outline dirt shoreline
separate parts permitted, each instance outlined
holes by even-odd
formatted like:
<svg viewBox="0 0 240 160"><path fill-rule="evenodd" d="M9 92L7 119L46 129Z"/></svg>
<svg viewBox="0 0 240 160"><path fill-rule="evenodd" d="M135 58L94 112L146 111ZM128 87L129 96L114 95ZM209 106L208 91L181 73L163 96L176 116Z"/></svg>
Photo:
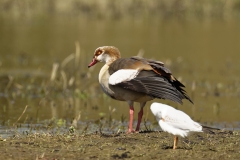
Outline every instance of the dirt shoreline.
<svg viewBox="0 0 240 160"><path fill-rule="evenodd" d="M240 131L218 131L214 134L200 133L195 133L186 138L179 138L179 147L175 150L172 149L173 143L173 136L164 132L146 131L141 133L129 134L122 133L120 134L102 134L98 133L90 134L63 134L37 133L24 136L15 136L0 140L0 149L1 159L76 159L222 159L240 159Z"/></svg>

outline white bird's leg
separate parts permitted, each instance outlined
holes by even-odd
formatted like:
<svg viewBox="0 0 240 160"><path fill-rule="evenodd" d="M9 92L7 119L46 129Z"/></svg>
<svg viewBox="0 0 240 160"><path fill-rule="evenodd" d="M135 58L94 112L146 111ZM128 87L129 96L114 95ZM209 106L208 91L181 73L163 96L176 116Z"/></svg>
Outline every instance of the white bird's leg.
<svg viewBox="0 0 240 160"><path fill-rule="evenodd" d="M176 136L174 136L174 144L173 149L176 149L177 147L178 141L178 137Z"/></svg>
<svg viewBox="0 0 240 160"><path fill-rule="evenodd" d="M136 129L136 131L139 131L142 118L143 114L143 109L146 103L145 101L144 103L140 103L140 110L138 114L138 121Z"/></svg>
<svg viewBox="0 0 240 160"><path fill-rule="evenodd" d="M134 132L133 128L133 124L134 110L133 102L128 102L130 110L129 111L129 117L130 117L129 121L129 125L127 133L131 133Z"/></svg>

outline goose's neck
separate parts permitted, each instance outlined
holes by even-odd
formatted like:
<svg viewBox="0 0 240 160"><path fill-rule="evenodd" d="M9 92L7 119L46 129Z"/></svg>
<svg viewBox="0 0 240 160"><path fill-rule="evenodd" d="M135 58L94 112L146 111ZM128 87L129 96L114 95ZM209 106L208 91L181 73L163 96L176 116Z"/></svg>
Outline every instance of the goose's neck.
<svg viewBox="0 0 240 160"><path fill-rule="evenodd" d="M107 71L109 67L108 63L107 65L106 63L101 69L99 73L99 80L100 84L102 80L103 81L105 78L105 76L104 76Z"/></svg>
<svg viewBox="0 0 240 160"><path fill-rule="evenodd" d="M106 65L110 66L112 63L118 59L118 57L109 57L106 61Z"/></svg>

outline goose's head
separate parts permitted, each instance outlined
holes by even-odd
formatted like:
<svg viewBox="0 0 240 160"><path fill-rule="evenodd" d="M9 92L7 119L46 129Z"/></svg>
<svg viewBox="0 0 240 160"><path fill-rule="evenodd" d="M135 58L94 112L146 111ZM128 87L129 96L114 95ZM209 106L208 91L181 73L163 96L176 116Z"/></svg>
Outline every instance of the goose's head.
<svg viewBox="0 0 240 160"><path fill-rule="evenodd" d="M99 62L103 62L109 65L117 59L120 58L120 52L117 47L111 46L101 46L103 47L99 47L95 50L94 55L92 61L88 66L88 68L89 68Z"/></svg>

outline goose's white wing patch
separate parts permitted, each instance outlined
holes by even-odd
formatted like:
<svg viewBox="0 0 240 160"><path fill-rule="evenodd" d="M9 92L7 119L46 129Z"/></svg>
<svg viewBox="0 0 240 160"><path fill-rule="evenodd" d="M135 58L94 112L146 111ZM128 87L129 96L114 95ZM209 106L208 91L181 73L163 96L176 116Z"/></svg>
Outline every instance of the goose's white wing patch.
<svg viewBox="0 0 240 160"><path fill-rule="evenodd" d="M129 81L132 79L133 79L137 76L139 72L138 70L128 69L123 69L119 70L115 72L110 76L109 80L109 84L114 85L118 84L122 82Z"/></svg>

